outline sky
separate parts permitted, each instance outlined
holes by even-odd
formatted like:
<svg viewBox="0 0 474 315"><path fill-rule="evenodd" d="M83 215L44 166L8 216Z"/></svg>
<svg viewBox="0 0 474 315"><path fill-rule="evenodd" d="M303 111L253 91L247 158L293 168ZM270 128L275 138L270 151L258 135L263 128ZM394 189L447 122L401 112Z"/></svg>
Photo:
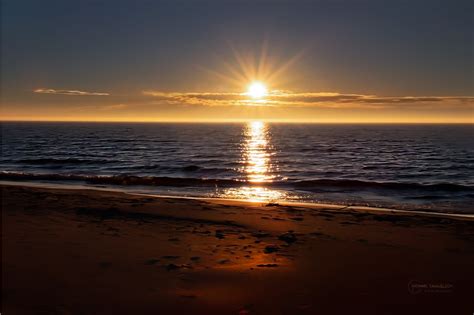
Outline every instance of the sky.
<svg viewBox="0 0 474 315"><path fill-rule="evenodd" d="M108 121L236 121L259 120L288 122L353 123L361 122L380 123L474 123L473 1L459 0L394 0L380 1L375 0L289 1L277 0L163 1L15 0L2 0L1 21L1 120ZM266 86L267 94L256 99L247 93L249 84L257 80Z"/></svg>

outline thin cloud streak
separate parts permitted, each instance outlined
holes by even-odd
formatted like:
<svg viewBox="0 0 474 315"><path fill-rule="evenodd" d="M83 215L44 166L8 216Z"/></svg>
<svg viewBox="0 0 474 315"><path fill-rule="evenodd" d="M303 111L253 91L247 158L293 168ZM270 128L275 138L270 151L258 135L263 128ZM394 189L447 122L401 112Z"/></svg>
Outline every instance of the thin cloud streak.
<svg viewBox="0 0 474 315"><path fill-rule="evenodd" d="M107 96L111 95L109 93L101 92L92 92L76 90L67 90L47 89L40 88L33 91L34 93L45 94L61 95L76 96Z"/></svg>
<svg viewBox="0 0 474 315"><path fill-rule="evenodd" d="M461 105L474 106L474 96L384 96L357 94L350 94L327 92L316 92L296 93L289 91L280 91L273 91L263 98L259 100L252 99L245 93L211 93L207 92L197 93L170 92L152 91L144 91L143 94L171 104L180 104L210 106L236 106L243 105L266 106L291 107L320 107L343 108L379 108L394 107L400 105L432 106L433 105Z"/></svg>

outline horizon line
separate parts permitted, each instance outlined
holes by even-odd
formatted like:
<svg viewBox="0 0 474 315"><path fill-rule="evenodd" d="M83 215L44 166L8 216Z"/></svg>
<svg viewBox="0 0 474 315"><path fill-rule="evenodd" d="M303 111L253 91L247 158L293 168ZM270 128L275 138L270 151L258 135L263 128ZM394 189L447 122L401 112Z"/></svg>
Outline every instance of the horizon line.
<svg viewBox="0 0 474 315"><path fill-rule="evenodd" d="M233 123L247 123L255 121L260 121L268 123L306 124L388 124L434 124L443 125L452 124L450 125L459 124L474 124L474 121L458 122L451 122L429 121L421 122L399 121L386 122L380 121L326 121L328 122L320 121L305 121L277 120L255 119L231 120L172 120L152 121L114 120L28 120L6 119L0 119L0 123L17 122L44 123L214 123L218 124Z"/></svg>

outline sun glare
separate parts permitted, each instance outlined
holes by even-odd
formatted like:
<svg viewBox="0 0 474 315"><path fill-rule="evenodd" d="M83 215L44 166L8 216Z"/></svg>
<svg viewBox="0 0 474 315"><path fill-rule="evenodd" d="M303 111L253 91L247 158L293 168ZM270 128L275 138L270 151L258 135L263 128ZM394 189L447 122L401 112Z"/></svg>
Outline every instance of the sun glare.
<svg viewBox="0 0 474 315"><path fill-rule="evenodd" d="M267 89L265 85L263 83L256 81L257 82L252 82L249 86L247 92L247 94L253 98L261 98L266 96L267 94Z"/></svg>

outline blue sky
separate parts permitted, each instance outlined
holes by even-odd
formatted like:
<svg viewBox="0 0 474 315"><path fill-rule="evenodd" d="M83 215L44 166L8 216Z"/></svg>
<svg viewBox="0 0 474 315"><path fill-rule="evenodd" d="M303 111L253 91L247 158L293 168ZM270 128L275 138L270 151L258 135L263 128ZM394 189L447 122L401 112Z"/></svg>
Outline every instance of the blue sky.
<svg viewBox="0 0 474 315"><path fill-rule="evenodd" d="M301 93L331 93L404 97L409 96L471 96L473 87L473 5L471 1L270 1L144 1L49 1L3 0L2 5L2 101L7 116L20 115L22 111L45 109L51 111L102 103L107 106L143 103L143 91L212 93L241 92L246 86L228 84L215 72L231 77L226 64L238 69L235 51L244 56L254 56L258 62L263 43L267 45L266 55L273 60L276 68L297 55L295 62L282 72L271 88ZM109 93L111 97L85 96L57 95L39 96L36 89L73 90ZM472 103L463 106L459 114L466 116L472 108Z"/></svg>

